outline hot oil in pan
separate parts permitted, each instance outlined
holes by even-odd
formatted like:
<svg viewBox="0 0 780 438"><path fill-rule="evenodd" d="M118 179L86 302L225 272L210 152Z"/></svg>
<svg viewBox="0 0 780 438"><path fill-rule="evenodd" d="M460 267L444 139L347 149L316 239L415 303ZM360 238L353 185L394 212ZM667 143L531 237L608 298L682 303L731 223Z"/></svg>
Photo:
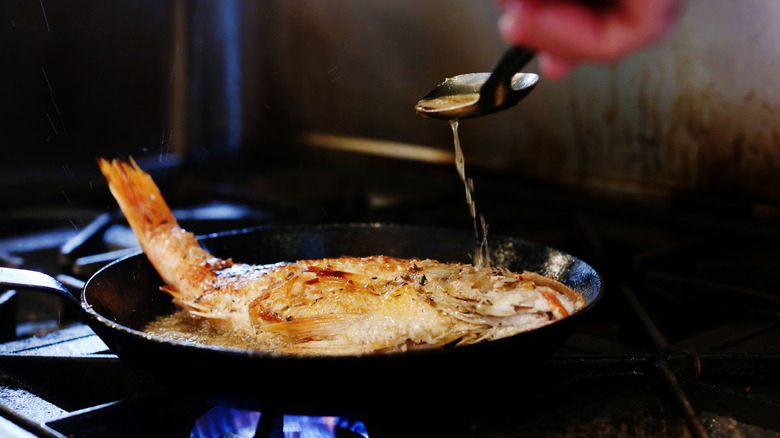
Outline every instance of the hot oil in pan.
<svg viewBox="0 0 780 438"><path fill-rule="evenodd" d="M262 337L250 338L229 330L221 330L205 320L193 317L190 313L184 310L178 310L172 315L161 317L144 327L145 332L182 343L192 345L208 345L246 350L261 350L272 351L284 343L281 337L270 334Z"/></svg>
<svg viewBox="0 0 780 438"><path fill-rule="evenodd" d="M466 201L468 205L473 224L476 239L478 243L473 258L474 264L478 269L492 265L487 241L487 225L483 215L477 216L476 207L474 199L474 188L473 179L465 177L465 162L460 143L458 132L459 121L456 119L449 122L453 132L456 163L456 168L461 179L464 184L466 195Z"/></svg>

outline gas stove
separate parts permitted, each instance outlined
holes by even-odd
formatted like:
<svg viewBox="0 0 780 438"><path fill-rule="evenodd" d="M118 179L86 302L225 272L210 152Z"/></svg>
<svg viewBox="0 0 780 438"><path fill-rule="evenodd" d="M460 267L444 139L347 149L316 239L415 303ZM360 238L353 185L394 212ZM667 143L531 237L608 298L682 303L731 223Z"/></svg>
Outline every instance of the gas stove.
<svg viewBox="0 0 780 438"><path fill-rule="evenodd" d="M605 279L605 298L579 328L536 373L501 382L491 381L489 369L482 376L464 376L464 384L484 386L483 398L462 400L463 412L442 413L410 412L402 418L371 413L361 417L296 417L284 412L252 412L217 405L173 391L164 384L127 366L59 299L28 291L0 291L0 435L13 437L240 436L373 436L569 437L580 436L633 436L684 437L753 436L780 437L780 320L780 296L773 282L780 263L780 228L744 209L723 210L721 204L648 202L623 195L597 193L479 172L474 174L477 207L489 221L490 233L516 236L573 253L595 267ZM259 171L243 169L223 173L183 167L177 162L159 171L171 175L164 189L184 227L203 234L258 225L337 222L387 222L467 228L472 225L455 168L361 159L345 154L324 162L320 156ZM104 206L112 205L100 191L100 204L76 203L60 206L20 204L3 213L0 232L1 265L45 271L76 291L101 266L138 248L121 215ZM469 406L492 406L471 416Z"/></svg>

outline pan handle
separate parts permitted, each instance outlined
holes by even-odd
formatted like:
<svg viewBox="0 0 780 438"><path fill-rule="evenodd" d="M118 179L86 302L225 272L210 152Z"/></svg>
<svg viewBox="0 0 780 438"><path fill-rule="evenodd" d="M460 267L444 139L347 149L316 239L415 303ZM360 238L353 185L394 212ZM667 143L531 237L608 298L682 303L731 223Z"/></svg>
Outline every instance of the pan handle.
<svg viewBox="0 0 780 438"><path fill-rule="evenodd" d="M8 268L0 267L0 290L11 289L37 290L46 292L53 293L78 306L79 306L79 299L57 280L49 275L40 272L14 268Z"/></svg>

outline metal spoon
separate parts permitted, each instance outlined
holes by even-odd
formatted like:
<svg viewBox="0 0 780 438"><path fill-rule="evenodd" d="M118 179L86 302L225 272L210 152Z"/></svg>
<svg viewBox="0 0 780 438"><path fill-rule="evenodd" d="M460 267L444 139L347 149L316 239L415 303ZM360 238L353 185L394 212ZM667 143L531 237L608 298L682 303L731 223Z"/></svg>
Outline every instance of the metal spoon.
<svg viewBox="0 0 780 438"><path fill-rule="evenodd" d="M539 80L538 75L530 73L516 73L521 69L534 57L535 53L528 49L520 47L510 47L498 62L492 73L477 73L465 74L449 78L425 95L415 106L416 112L421 117L449 120L470 118L486 115L515 105L533 89Z"/></svg>

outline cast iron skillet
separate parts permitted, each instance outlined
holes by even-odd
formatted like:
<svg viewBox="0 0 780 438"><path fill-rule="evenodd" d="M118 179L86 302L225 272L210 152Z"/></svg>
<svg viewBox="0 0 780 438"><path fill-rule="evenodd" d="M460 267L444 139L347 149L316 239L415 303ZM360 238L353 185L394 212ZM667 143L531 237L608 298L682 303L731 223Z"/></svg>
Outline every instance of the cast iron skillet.
<svg viewBox="0 0 780 438"><path fill-rule="evenodd" d="M401 353L330 357L306 357L183 344L148 335L141 331L145 324L174 310L170 297L158 289L163 283L143 253L132 255L109 264L88 280L79 297L74 297L54 279L41 273L0 268L0 285L9 288L39 289L58 293L78 305L85 321L110 348L127 364L154 376L175 390L202 397L209 401L254 409L274 408L286 413L334 414L358 411L423 409L436 410L470 409L467 404L483 404L497 394L521 391L523 383L535 379L532 374L573 330L576 324L602 296L602 280L593 268L575 257L551 248L508 237L492 237L489 244L494 262L515 271L530 270L557 279L583 294L587 307L572 316L542 328L503 339L479 344ZM471 232L435 228L373 224L255 228L206 236L200 242L214 255L245 263L262 264L348 255L363 256L380 254L408 258L414 257L469 262L474 249L474 238Z"/></svg>

